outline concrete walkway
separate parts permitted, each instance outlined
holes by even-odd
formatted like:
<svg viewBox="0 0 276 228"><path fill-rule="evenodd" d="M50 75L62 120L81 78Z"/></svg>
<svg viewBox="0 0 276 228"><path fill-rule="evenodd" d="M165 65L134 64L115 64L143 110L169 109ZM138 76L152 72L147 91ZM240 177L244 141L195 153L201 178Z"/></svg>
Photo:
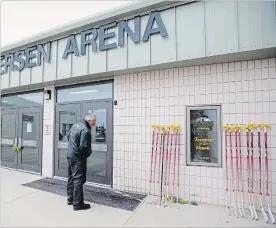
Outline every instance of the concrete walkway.
<svg viewBox="0 0 276 228"><path fill-rule="evenodd" d="M1 227L166 227L259 227L275 227L274 225L264 224L264 221L253 221L250 219L240 219L227 215L223 207L204 205L193 206L191 205L182 205L177 207L162 207L146 202L140 205L136 211L132 212L116 209L94 204L92 204L90 210L74 212L71 206L66 206L66 198L61 196L21 186L21 184L36 180L42 177L4 169L0 169L1 179Z"/></svg>

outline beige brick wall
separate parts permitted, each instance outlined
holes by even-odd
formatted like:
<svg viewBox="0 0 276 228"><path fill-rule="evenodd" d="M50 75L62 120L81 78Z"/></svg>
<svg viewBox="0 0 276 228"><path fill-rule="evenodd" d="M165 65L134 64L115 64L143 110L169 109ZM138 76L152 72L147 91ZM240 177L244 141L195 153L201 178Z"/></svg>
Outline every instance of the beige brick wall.
<svg viewBox="0 0 276 228"><path fill-rule="evenodd" d="M189 67L118 76L114 80L115 99L119 102L114 108L114 185L116 189L147 193L149 189L150 155L151 149L151 124L180 124L182 129L181 138L181 159L180 180L181 186L180 193L181 197L206 203L219 204L225 204L224 168L190 167L186 166L186 122L186 109L188 105L222 104L222 123L270 122L273 126L269 134L269 142L271 158L276 159L276 89L275 58L267 59ZM276 160L272 160L270 164L270 176L273 180L270 189L273 195L272 206L276 212ZM247 201L247 193L244 193L245 201ZM244 187L247 192L246 181ZM257 178L255 186L257 191ZM257 195L255 201L259 202ZM224 155L223 151L223 164L224 162Z"/></svg>

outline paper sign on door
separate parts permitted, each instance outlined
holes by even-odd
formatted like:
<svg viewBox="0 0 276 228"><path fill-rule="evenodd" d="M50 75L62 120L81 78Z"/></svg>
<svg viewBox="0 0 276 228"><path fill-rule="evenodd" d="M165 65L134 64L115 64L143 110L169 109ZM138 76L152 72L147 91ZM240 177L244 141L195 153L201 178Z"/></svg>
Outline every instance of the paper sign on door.
<svg viewBox="0 0 276 228"><path fill-rule="evenodd" d="M31 133L32 131L32 123L27 123L27 133Z"/></svg>

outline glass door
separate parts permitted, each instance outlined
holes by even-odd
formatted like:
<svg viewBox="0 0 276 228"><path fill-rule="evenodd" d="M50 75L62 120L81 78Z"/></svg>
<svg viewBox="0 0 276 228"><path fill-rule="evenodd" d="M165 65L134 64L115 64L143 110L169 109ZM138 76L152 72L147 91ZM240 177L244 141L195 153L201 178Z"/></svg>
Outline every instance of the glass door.
<svg viewBox="0 0 276 228"><path fill-rule="evenodd" d="M18 127L18 109L6 109L8 110L3 109L1 112L1 166L7 167L10 168L17 169L17 158L18 154L19 153L14 150L13 151L13 146L17 147Z"/></svg>
<svg viewBox="0 0 276 228"><path fill-rule="evenodd" d="M42 113L42 107L32 107L28 108L19 108L19 125L18 146L20 149L18 153L18 169L28 171L39 173L41 172L41 167L42 135L42 118L43 120Z"/></svg>
<svg viewBox="0 0 276 228"><path fill-rule="evenodd" d="M112 133L112 101L96 101L94 102L86 102L82 104L82 117L84 117L87 113L91 113L95 114L97 119L96 126L91 129L92 137L92 155L88 158L87 165L87 181L107 185L111 185L112 181L112 148L113 144Z"/></svg>
<svg viewBox="0 0 276 228"><path fill-rule="evenodd" d="M56 108L56 129L55 133L56 137L55 142L56 140L55 155L55 176L67 177L68 173L68 168L66 156L67 151L68 147L68 141L67 137L70 129L73 125L79 121L80 121L80 104L65 104L63 105L57 105Z"/></svg>

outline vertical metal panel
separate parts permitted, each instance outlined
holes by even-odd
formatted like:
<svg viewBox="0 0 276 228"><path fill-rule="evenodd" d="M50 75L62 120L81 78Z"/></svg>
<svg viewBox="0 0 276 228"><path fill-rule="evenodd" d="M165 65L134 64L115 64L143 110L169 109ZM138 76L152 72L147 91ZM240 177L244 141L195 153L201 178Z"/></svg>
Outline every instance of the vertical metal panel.
<svg viewBox="0 0 276 228"><path fill-rule="evenodd" d="M6 74L2 74L1 77L1 89L9 88L9 73L4 73Z"/></svg>
<svg viewBox="0 0 276 228"><path fill-rule="evenodd" d="M57 79L62 79L71 77L72 57L72 54L69 54L66 59L63 59L62 57L66 46L67 40L67 38L59 40L58 41L57 49L58 47L57 56Z"/></svg>
<svg viewBox="0 0 276 228"><path fill-rule="evenodd" d="M264 1L263 0L261 9L262 15L262 34L263 38L262 43L262 47L265 48L275 47L276 45L276 2L274 1Z"/></svg>
<svg viewBox="0 0 276 228"><path fill-rule="evenodd" d="M225 45L223 50L224 54L237 52L239 51L239 47L238 38L239 37L238 32L238 5L237 1L225 1L224 9L226 13L226 14L222 16L226 19L225 22L226 22L224 26L226 27L226 34ZM218 35L221 35L220 31Z"/></svg>
<svg viewBox="0 0 276 228"><path fill-rule="evenodd" d="M11 71L10 74L10 83L9 87L15 87L19 86L19 82L20 72L18 71Z"/></svg>
<svg viewBox="0 0 276 228"><path fill-rule="evenodd" d="M119 70L126 69L127 67L127 37L125 32L125 43L123 47L121 47L117 46L116 48L107 50L107 71ZM110 43L116 42L118 46L118 25L115 29L113 28L108 29L108 33L109 32L115 31L115 37L113 38L108 39L107 41L108 45Z"/></svg>
<svg viewBox="0 0 276 228"><path fill-rule="evenodd" d="M249 6L247 1L239 1L238 4L238 17L239 25L238 23L239 39L239 49L240 51L244 51L249 50L250 45L249 40L250 40L249 33Z"/></svg>
<svg viewBox="0 0 276 228"><path fill-rule="evenodd" d="M78 56L72 55L72 77L79 76L83 76L88 74L88 54L88 47L87 50L86 55L82 56L81 54ZM79 52L80 54L81 46L81 35L79 34L77 35L76 36L76 41L78 46Z"/></svg>
<svg viewBox="0 0 276 228"><path fill-rule="evenodd" d="M56 66L57 68L57 41L55 41L51 43L51 50L50 61L45 63L44 61L43 72L43 81L45 82L49 81L56 80L56 75L57 71Z"/></svg>
<svg viewBox="0 0 276 228"><path fill-rule="evenodd" d="M238 41L237 18L237 8L236 1L222 1L224 2L216 1L206 1L205 4L205 9L206 41L206 46L207 56L219 55L238 51Z"/></svg>
<svg viewBox="0 0 276 228"><path fill-rule="evenodd" d="M106 58L107 54L106 51L99 51L99 40L98 37L96 41L97 45L97 50L96 52L92 52L92 47L90 44L87 50L87 55L89 55L88 62L89 60L89 74L99 73L102 72L106 72L107 69L106 68L107 63L106 62L107 59Z"/></svg>
<svg viewBox="0 0 276 228"><path fill-rule="evenodd" d="M150 64L150 41L145 42L141 41L139 43L135 43L130 39L132 38L128 37L128 68L132 68L145 66L149 66ZM140 39L142 39L147 23L149 17L148 15L146 16L141 17L141 30ZM131 29L134 29L134 21L133 19L128 21L128 24Z"/></svg>
<svg viewBox="0 0 276 228"><path fill-rule="evenodd" d="M43 66L44 60L42 61L40 66L36 66L32 68L31 69L31 84L40 83L43 81ZM33 52L36 54L37 56L37 50Z"/></svg>
<svg viewBox="0 0 276 228"><path fill-rule="evenodd" d="M31 82L31 68L26 68L20 72L20 86L27 85L29 85ZM26 60L25 56L23 56L21 57L25 59L26 62Z"/></svg>
<svg viewBox="0 0 276 228"><path fill-rule="evenodd" d="M198 58L205 56L205 43L204 12L204 8L205 2L198 2L192 4L184 5L176 8L176 33L177 39L176 37L177 43L177 60L182 60Z"/></svg>
<svg viewBox="0 0 276 228"><path fill-rule="evenodd" d="M262 48L262 31L261 10L263 2L247 1L239 1L238 4L238 15L239 25L240 47L240 51L244 51L257 49Z"/></svg>
<svg viewBox="0 0 276 228"><path fill-rule="evenodd" d="M217 26L215 14L215 6L216 2L205 2L205 30L206 48L206 56L211 56L216 54L216 45L220 45L216 43L216 26Z"/></svg>
<svg viewBox="0 0 276 228"><path fill-rule="evenodd" d="M261 7L263 3L258 1L257 2L253 1L249 1L248 4L249 2L249 32L250 44L250 48L251 50L258 49L262 48L262 20Z"/></svg>
<svg viewBox="0 0 276 228"><path fill-rule="evenodd" d="M150 36L151 48L151 63L152 65L176 61L176 47L175 26L175 9L173 8L161 12L161 16L168 33L168 37L163 37L159 34L155 35ZM155 24L152 26L156 26Z"/></svg>

